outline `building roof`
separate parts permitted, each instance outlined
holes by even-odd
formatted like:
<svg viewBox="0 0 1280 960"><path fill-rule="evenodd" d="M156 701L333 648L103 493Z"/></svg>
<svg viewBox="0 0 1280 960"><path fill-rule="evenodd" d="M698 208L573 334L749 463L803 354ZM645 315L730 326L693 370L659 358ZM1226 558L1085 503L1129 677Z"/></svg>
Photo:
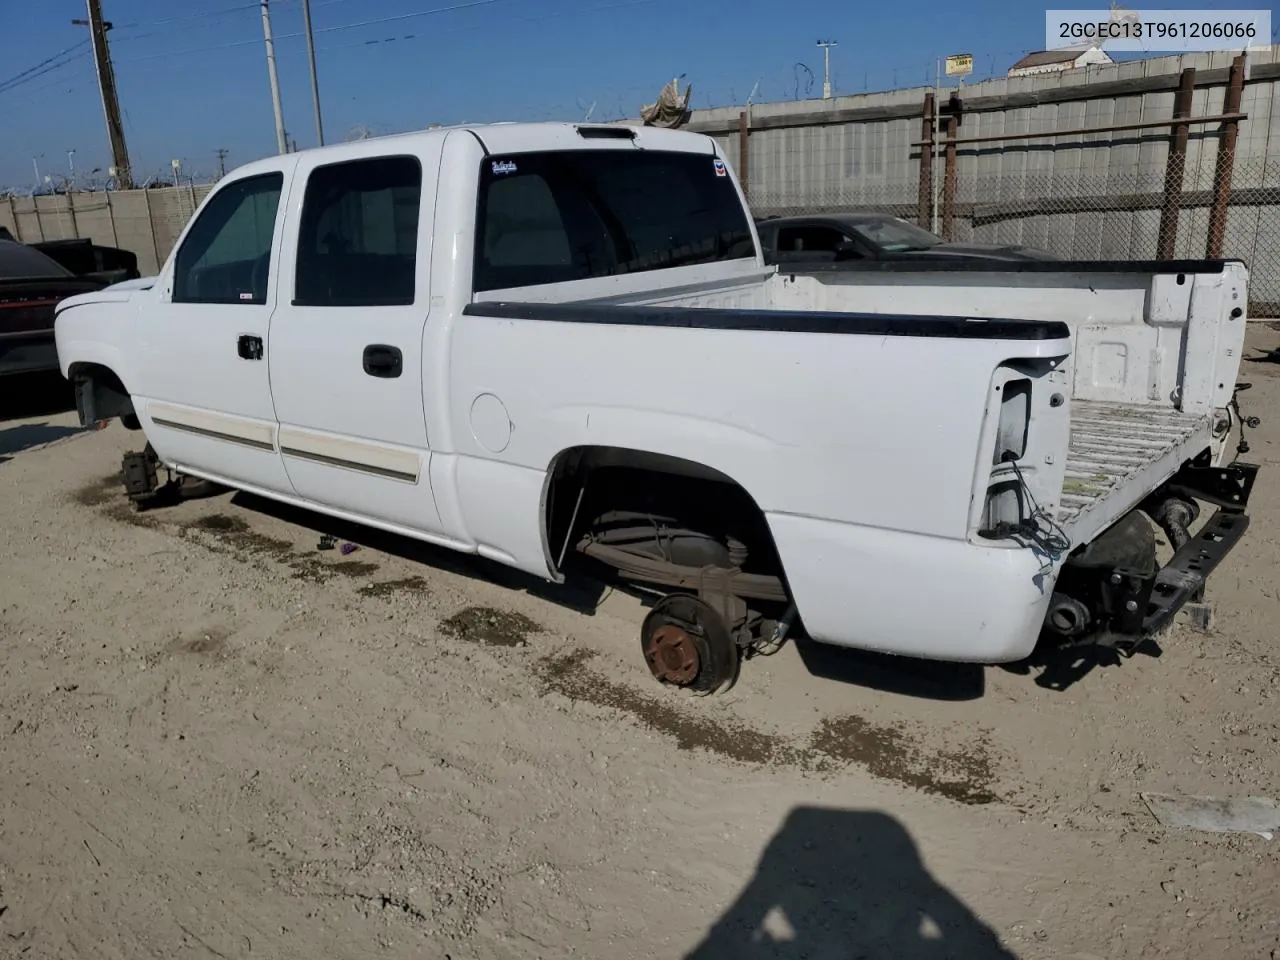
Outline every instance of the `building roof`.
<svg viewBox="0 0 1280 960"><path fill-rule="evenodd" d="M1020 69L1062 63L1073 63L1086 53L1088 49L1064 49L1060 50L1034 52L1027 55L1014 64L1010 69Z"/></svg>

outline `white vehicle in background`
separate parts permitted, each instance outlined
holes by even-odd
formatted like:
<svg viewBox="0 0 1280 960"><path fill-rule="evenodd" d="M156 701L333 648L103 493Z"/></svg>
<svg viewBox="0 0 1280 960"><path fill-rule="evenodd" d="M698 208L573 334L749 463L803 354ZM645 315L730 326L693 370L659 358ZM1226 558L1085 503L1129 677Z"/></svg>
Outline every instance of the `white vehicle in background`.
<svg viewBox="0 0 1280 960"><path fill-rule="evenodd" d="M1098 635L1134 642L1164 626L1243 533L1254 466L1224 462L1245 325L1247 271L1236 262L1122 265L1043 263L996 275L960 269L917 277L833 266L782 272L766 265L739 186L712 139L684 132L615 126L519 124L434 130L271 157L231 172L203 202L158 276L62 302L55 326L61 370L74 382L82 423L118 416L149 442L125 460L127 492L142 503L159 489L156 466L498 561L555 582L587 563L662 592L640 629L644 656L659 681L705 693L731 685L741 659L773 651L797 622L816 641L941 660L995 662L1025 658L1045 626L1069 638ZM1182 544L1171 562L1157 569L1153 533L1142 507ZM1220 508L1196 537L1189 533L1197 498Z"/></svg>

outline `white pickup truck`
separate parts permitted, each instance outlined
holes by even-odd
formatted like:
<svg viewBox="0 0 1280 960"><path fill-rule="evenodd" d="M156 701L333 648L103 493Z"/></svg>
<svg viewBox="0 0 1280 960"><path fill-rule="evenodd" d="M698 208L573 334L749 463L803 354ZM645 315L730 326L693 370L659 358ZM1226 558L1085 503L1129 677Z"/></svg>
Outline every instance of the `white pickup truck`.
<svg viewBox="0 0 1280 960"><path fill-rule="evenodd" d="M85 424L116 417L147 436L146 450L125 457L126 491L140 503L158 492L157 467L485 557L556 582L582 566L625 579L655 599L640 629L643 655L657 680L705 694L731 685L741 660L775 650L793 626L820 642L950 661L1007 662L1027 656L1045 627L1063 637L1142 638L1163 627L1243 533L1255 466L1226 461L1244 333L1247 273L1239 262L1018 265L1017 272L767 267L737 181L711 139L690 133L618 126L504 124L427 131L272 157L231 172L204 201L158 276L62 301L56 317L57 353ZM1178 551L1158 568L1154 530L1139 508L1165 528ZM1194 537L1197 499L1221 508Z"/></svg>

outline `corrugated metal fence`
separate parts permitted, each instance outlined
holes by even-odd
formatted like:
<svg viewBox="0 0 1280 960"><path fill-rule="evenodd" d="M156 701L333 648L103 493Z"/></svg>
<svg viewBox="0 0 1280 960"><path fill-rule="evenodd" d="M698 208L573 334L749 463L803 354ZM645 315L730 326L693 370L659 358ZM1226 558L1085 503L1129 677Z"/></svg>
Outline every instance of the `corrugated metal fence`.
<svg viewBox="0 0 1280 960"><path fill-rule="evenodd" d="M1068 258L1141 259L1219 255L1243 259L1251 269L1251 316L1280 316L1280 49L1250 51L1245 74L1231 97L1233 53L1218 53L1156 58L1039 76L995 79L964 86L957 125L947 123L948 90L942 90L939 129L924 118L932 92L928 88L695 111L688 128L714 135L746 185L755 215L884 210L932 226L955 240L1029 244ZM949 164L940 145L932 162L923 141L943 141L953 129L958 136ZM1240 115L1231 149L1220 159L1227 122L1195 120ZM1215 218L1214 195L1226 202ZM1179 135L1175 116L1189 120ZM1179 89L1185 82L1188 93L1180 105ZM952 169L950 190L944 171Z"/></svg>

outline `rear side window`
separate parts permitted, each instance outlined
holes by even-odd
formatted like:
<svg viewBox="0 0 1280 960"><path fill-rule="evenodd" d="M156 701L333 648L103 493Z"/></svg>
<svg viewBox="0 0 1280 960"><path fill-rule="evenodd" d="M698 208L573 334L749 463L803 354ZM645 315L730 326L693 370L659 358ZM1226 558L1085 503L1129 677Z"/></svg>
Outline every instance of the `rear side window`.
<svg viewBox="0 0 1280 960"><path fill-rule="evenodd" d="M216 191L194 222L175 258L173 303L264 304L266 300L274 227L283 181L282 173L270 173L233 182Z"/></svg>
<svg viewBox="0 0 1280 960"><path fill-rule="evenodd" d="M473 284L477 291L544 284L751 257L756 253L745 209L721 161L709 155L627 149L533 153L485 158L482 165Z"/></svg>
<svg viewBox="0 0 1280 960"><path fill-rule="evenodd" d="M300 225L294 304L309 306L357 306L402 305L414 303L417 244L422 174L420 163L415 157L385 157L328 165L315 169L308 178Z"/></svg>

